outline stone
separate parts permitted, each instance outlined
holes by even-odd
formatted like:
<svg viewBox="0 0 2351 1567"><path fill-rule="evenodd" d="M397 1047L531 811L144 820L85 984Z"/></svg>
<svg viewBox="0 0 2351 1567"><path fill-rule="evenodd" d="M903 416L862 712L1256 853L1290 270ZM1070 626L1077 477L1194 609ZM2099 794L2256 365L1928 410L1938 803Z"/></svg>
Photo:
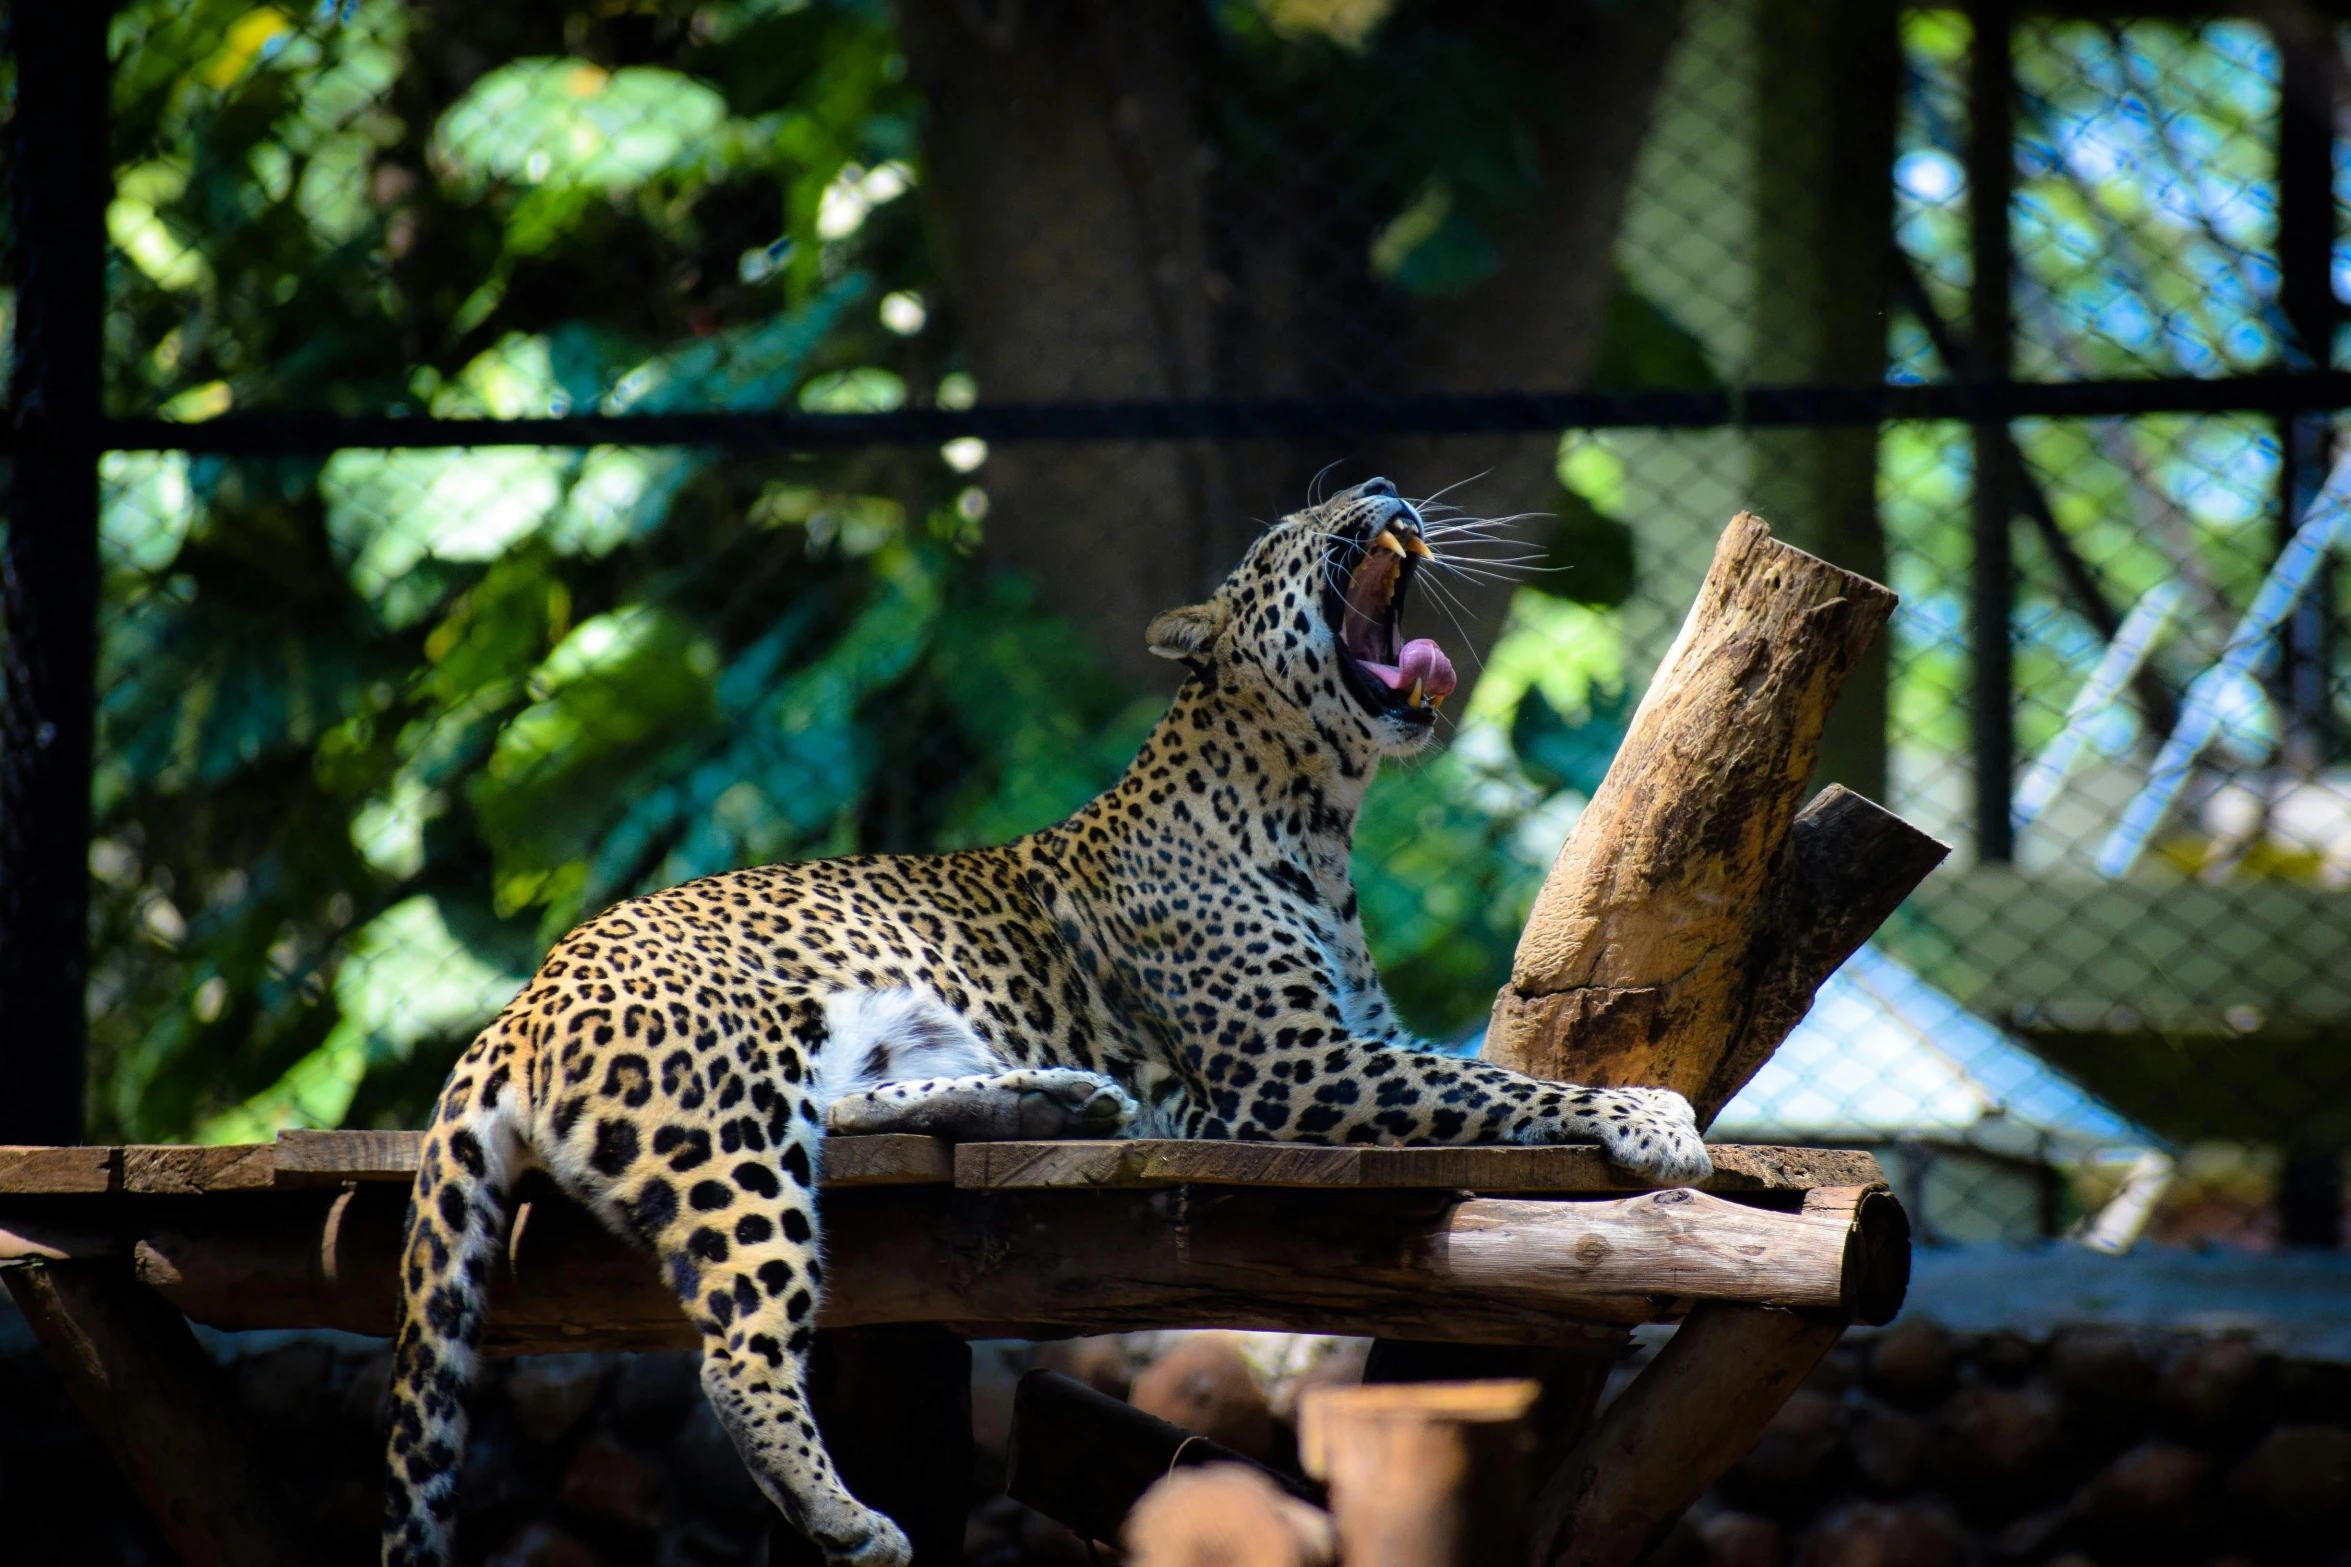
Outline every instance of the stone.
<svg viewBox="0 0 2351 1567"><path fill-rule="evenodd" d="M1959 1360L1959 1345L1951 1333L1930 1316L1906 1317L1875 1336L1869 1347L1866 1382L1871 1392L1897 1405L1916 1407L1932 1402L1951 1388Z"/></svg>
<svg viewBox="0 0 2351 1567"><path fill-rule="evenodd" d="M1809 1388L1798 1388L1776 1412L1749 1452L1719 1482L1725 1498L1735 1506L1785 1517L1807 1510L1817 1501L1843 1433L1843 1408L1840 1400Z"/></svg>
<svg viewBox="0 0 2351 1567"><path fill-rule="evenodd" d="M601 1388L607 1359L593 1353L524 1356L514 1361L505 1380L505 1390L518 1428L526 1440L537 1445L553 1445L569 1433L590 1410Z"/></svg>
<svg viewBox="0 0 2351 1567"><path fill-rule="evenodd" d="M1782 1567L1786 1550L1784 1530L1779 1520L1751 1513L1728 1511L1716 1513L1696 1522L1694 1527L1703 1548L1706 1567Z"/></svg>
<svg viewBox="0 0 2351 1567"><path fill-rule="evenodd" d="M2162 1365L2154 1396L2158 1411L2175 1427L2194 1434L2219 1434L2237 1428L2253 1413L2264 1361L2251 1343L2232 1339L2194 1339L2175 1346Z"/></svg>
<svg viewBox="0 0 2351 1567"><path fill-rule="evenodd" d="M1253 1459L1264 1461L1272 1446L1273 1422L1270 1407L1243 1355L1229 1334L1209 1332L1186 1336L1133 1379L1130 1400L1136 1408L1221 1443Z"/></svg>
<svg viewBox="0 0 2351 1567"><path fill-rule="evenodd" d="M563 1506L579 1517L628 1528L649 1529L660 1523L660 1477L653 1467L607 1435L596 1434L583 1441L564 1473L559 1492Z"/></svg>
<svg viewBox="0 0 2351 1567"><path fill-rule="evenodd" d="M605 1567L605 1558L581 1540L551 1523L536 1520L520 1526L496 1554L487 1559L484 1567Z"/></svg>
<svg viewBox="0 0 2351 1567"><path fill-rule="evenodd" d="M1975 1386L1953 1395L1935 1414L1935 1462L1945 1488L1954 1496L2005 1514L2021 1510L2050 1492L2058 1478L2054 1471L2063 1445L2063 1429L2055 1402L2040 1390Z"/></svg>
<svg viewBox="0 0 2351 1567"><path fill-rule="evenodd" d="M2249 1520L2271 1535L2306 1536L2351 1516L2351 1431L2340 1426L2281 1426L2271 1431L2238 1465L2227 1482L2230 1497L2250 1513Z"/></svg>
<svg viewBox="0 0 2351 1567"><path fill-rule="evenodd" d="M2154 1384L2155 1364L2133 1335L2111 1327L2077 1327L2060 1332L2051 1342L2048 1378L2064 1400L2068 1414L2090 1430L2107 1431L2131 1425L2143 1417Z"/></svg>
<svg viewBox="0 0 2351 1567"><path fill-rule="evenodd" d="M2212 1467L2209 1459L2195 1449L2172 1443L2148 1441L2119 1455L2076 1493L2072 1512L2102 1539L2143 1549L2161 1542L2191 1536L2202 1527Z"/></svg>
<svg viewBox="0 0 2351 1567"><path fill-rule="evenodd" d="M612 1416L616 1431L633 1442L662 1443L673 1437L703 1397L699 1374L699 1356L691 1351L635 1353L621 1357L612 1377Z"/></svg>
<svg viewBox="0 0 2351 1567"><path fill-rule="evenodd" d="M1962 1560L1962 1537L1956 1522L1941 1508L1926 1504L1853 1503L1826 1515L1803 1539L1797 1558L1798 1567L1957 1567Z"/></svg>
<svg viewBox="0 0 2351 1567"><path fill-rule="evenodd" d="M2027 1380L2039 1367L2041 1356L2039 1347L2030 1339L2017 1331L2002 1329L1982 1335L1975 1343L1970 1359L1985 1380L2004 1386L2016 1386Z"/></svg>
<svg viewBox="0 0 2351 1567"><path fill-rule="evenodd" d="M1880 1497L1905 1495L1919 1486L1931 1442L1927 1423L1892 1406L1866 1399L1851 1414L1848 1439L1854 1469L1863 1486Z"/></svg>

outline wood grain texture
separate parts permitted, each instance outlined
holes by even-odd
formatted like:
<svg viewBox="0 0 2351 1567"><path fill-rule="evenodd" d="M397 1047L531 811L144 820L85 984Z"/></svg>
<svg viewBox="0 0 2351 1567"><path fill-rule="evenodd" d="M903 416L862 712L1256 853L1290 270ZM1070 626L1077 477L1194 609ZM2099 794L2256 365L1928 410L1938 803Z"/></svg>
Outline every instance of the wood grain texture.
<svg viewBox="0 0 2351 1567"><path fill-rule="evenodd" d="M165 1539L188 1567L299 1567L320 1559L297 1527L274 1470L260 1461L232 1412L234 1405L217 1369L176 1311L126 1278L118 1265L49 1262L0 1270L4 1282L74 1402L116 1460ZM47 1505L55 1501L27 1495L17 1505Z"/></svg>
<svg viewBox="0 0 2351 1567"><path fill-rule="evenodd" d="M1479 1567L1518 1560L1523 1550L1529 1461L1537 1443L1531 1415L1542 1389L1533 1379L1314 1388L1303 1399L1299 1435L1301 1464L1328 1485L1331 1514L1346 1567Z"/></svg>
<svg viewBox="0 0 2351 1567"><path fill-rule="evenodd" d="M0 1196L22 1194L80 1193L105 1193L119 1188L119 1150L109 1147L0 1145Z"/></svg>
<svg viewBox="0 0 2351 1567"><path fill-rule="evenodd" d="M132 1145L121 1148L122 1190L137 1194L183 1196L220 1192L267 1190L274 1184L273 1149L268 1145Z"/></svg>
<svg viewBox="0 0 2351 1567"><path fill-rule="evenodd" d="M828 1196L826 1326L932 1321L988 1331L1017 1325L1031 1337L1140 1328L1217 1327L1370 1334L1470 1343L1614 1346L1624 1325L1676 1318L1696 1298L1851 1308L1874 1254L1854 1238L1872 1192L1851 1188L1806 1212L1786 1213L1687 1190L1587 1201L1455 1197L1445 1192L1208 1188L974 1193L926 1185L846 1188ZM280 1192L137 1210L126 1239L140 1278L198 1321L226 1329L320 1326L381 1335L391 1327L393 1270L405 1192L364 1184L348 1192ZM488 1339L496 1351L689 1346L694 1338L651 1262L543 1186L494 1288Z"/></svg>
<svg viewBox="0 0 2351 1567"><path fill-rule="evenodd" d="M1690 613L1638 709L1606 777L1569 836L1536 899L1489 1027L1485 1058L1546 1078L1588 1084L1669 1086L1695 1098L1705 1092L1752 1010L1758 942L1778 904L1788 840L1836 691L1897 603L1890 590L1773 540L1763 520L1743 512L1726 528Z"/></svg>
<svg viewBox="0 0 2351 1567"><path fill-rule="evenodd" d="M1610 1167L1594 1146L1397 1148L1180 1140L1100 1140L950 1144L935 1138L892 1134L827 1138L820 1153L820 1184L827 1188L952 1182L966 1190L1145 1188L1191 1183L1231 1186L1441 1189L1492 1192L1608 1193L1647 1190L1642 1182ZM287 1131L271 1146L0 1149L0 1196L97 1195L118 1189L161 1195L412 1182L424 1134L406 1131ZM1883 1184L1883 1171L1866 1152L1719 1144L1711 1149L1717 1171L1701 1188L1716 1193L1800 1192L1814 1187Z"/></svg>
<svg viewBox="0 0 2351 1567"><path fill-rule="evenodd" d="M1531 1561L1542 1567L1629 1567L1643 1558L1698 1496L1752 1446L1781 1405L1844 1332L1843 1316L1706 1302L1695 1308L1654 1360L1601 1416L1593 1429L1544 1485L1534 1501Z"/></svg>
<svg viewBox="0 0 2351 1567"><path fill-rule="evenodd" d="M1646 1184L1608 1165L1596 1146L1399 1148L1176 1140L965 1143L955 1149L954 1183L965 1190L1145 1188L1186 1184L1310 1188L1414 1188L1490 1192L1608 1193L1647 1190ZM1812 1187L1883 1184L1883 1173L1874 1157L1864 1152L1721 1144L1711 1149L1717 1171L1701 1188L1716 1193L1800 1192Z"/></svg>

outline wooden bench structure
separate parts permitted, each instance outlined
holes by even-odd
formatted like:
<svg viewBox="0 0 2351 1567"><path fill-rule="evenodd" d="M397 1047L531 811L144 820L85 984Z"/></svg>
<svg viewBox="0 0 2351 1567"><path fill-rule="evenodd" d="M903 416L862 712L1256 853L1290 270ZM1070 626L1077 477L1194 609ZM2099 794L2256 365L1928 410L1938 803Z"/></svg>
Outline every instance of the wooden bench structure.
<svg viewBox="0 0 2351 1567"><path fill-rule="evenodd" d="M821 1160L830 1270L824 1328L933 1323L964 1337L1051 1337L1140 1328L1205 1326L1368 1335L1427 1344L1529 1346L1588 1365L1590 1392L1628 1345L1630 1327L1731 1306L1824 1349L1848 1321L1889 1321L1908 1283L1908 1225L1867 1153L1718 1145L1715 1175L1699 1189L1642 1190L1587 1147L1418 1149L1153 1141L962 1144L888 1135L828 1139ZM246 1452L178 1315L220 1330L327 1328L380 1336L392 1330L398 1236L422 1139L420 1133L288 1132L272 1146L0 1148L0 1272L91 1421L190 1561L251 1559L252 1525L215 1520L191 1547L187 1514L246 1494L245 1512L268 1512L271 1483ZM698 1340L650 1262L557 1192L525 1182L484 1340L488 1353L692 1348ZM1714 1411L1650 1412L1718 1427Z"/></svg>
<svg viewBox="0 0 2351 1567"><path fill-rule="evenodd" d="M1534 1374L1546 1387L1528 1540L1536 1563L1627 1567L1739 1456L1848 1323L1889 1321L1908 1283L1908 1224L1867 1154L1720 1146L1701 1189L1642 1190L1583 1147L1402 1149L1196 1142L944 1143L899 1136L829 1139L822 1156L828 1271L812 1398L850 1487L909 1527L923 1567L955 1559L969 1474L968 1355L954 1335L1048 1337L1138 1328L1232 1327L1375 1336L1372 1370L1395 1381ZM1706 1125L1805 1014L1815 990L1948 851L1889 812L1834 786L1802 806L1829 707L1895 604L1885 588L1780 544L1745 514L1727 528L1689 618L1539 894L1488 1029L1485 1057L1553 1081L1677 1088ZM391 1329L398 1234L421 1139L407 1133L287 1133L270 1146L0 1149L0 1272L93 1421L191 1564L303 1560L206 1380L211 1370L179 1315L220 1328ZM690 1347L694 1336L652 1267L549 1187L524 1189L488 1319L490 1352ZM1604 1375L1641 1322L1683 1325L1622 1396L1598 1413ZM1059 1446L1082 1473L1091 1444L1065 1428ZM858 1361L856 1335L900 1335Z"/></svg>

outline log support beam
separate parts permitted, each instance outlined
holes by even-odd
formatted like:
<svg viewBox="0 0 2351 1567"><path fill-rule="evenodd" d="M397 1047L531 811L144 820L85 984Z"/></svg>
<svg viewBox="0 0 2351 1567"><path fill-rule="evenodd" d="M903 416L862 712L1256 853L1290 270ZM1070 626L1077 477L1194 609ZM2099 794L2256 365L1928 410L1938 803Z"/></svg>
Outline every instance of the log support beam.
<svg viewBox="0 0 2351 1567"><path fill-rule="evenodd" d="M1536 1567L1630 1567L1656 1545L1686 1509L1750 1448L1785 1400L1841 1336L1847 1323L1841 1314L1706 1303L1695 1309L1653 1361L1604 1413L1535 1498L1530 1562Z"/></svg>
<svg viewBox="0 0 2351 1567"><path fill-rule="evenodd" d="M185 1567L304 1567L318 1559L299 1529L275 1475L254 1453L217 1370L179 1313L113 1264L27 1260L0 1267L0 1276L72 1399L107 1448Z"/></svg>

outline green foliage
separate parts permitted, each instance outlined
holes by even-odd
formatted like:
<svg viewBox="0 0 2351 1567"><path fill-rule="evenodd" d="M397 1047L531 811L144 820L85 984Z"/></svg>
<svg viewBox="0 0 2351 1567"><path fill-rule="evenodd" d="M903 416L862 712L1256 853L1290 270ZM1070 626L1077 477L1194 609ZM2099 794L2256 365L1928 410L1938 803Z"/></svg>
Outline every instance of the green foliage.
<svg viewBox="0 0 2351 1567"><path fill-rule="evenodd" d="M104 465L104 609L93 999L94 1134L116 1140L261 1137L282 1124L413 1124L454 1054L575 920L631 893L756 861L992 844L1061 818L1116 776L1155 714L1037 604L1034 586L966 558L986 499L943 455L889 452L763 457L611 447L340 452L298 461L115 453ZM886 324L879 300L938 292L913 202L916 104L882 8L849 0L523 0L462 8L351 0L299 13L237 0L134 0L117 13L107 399L115 412L194 420L253 410L429 413L448 418L796 407L832 412L931 400L958 369L940 334ZM1503 744L1512 700L1500 698L1452 753L1381 783L1364 818L1360 871L1366 917L1409 1017L1440 1033L1481 1017L1571 798L1556 770L1530 782ZM1510 66L1424 26L1383 33L1374 59L1418 69L1441 114L1407 132L1383 109L1361 194L1392 218L1442 185L1441 231L1398 252L1405 287L1456 287L1533 171L1477 97ZM1302 71L1351 115L1363 59L1304 51L1233 21L1232 144L1272 125L1247 100ZM1617 689L1613 646L1580 607L1530 594L1527 614L1573 656L1521 656L1497 691ZM1657 361L1656 321L1635 311L1631 359ZM1585 570L1626 572L1587 541Z"/></svg>

